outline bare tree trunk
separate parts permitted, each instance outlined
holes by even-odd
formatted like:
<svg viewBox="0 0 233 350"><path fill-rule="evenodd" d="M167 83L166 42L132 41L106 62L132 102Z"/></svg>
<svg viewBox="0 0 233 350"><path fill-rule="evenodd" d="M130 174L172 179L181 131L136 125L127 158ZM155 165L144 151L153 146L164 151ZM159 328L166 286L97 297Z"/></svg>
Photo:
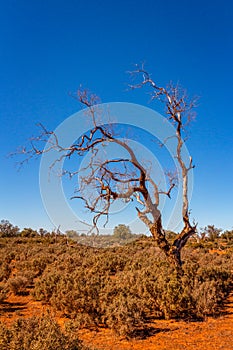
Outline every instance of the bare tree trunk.
<svg viewBox="0 0 233 350"><path fill-rule="evenodd" d="M168 241L162 228L161 217L159 217L157 221L151 225L150 226L150 231L153 237L159 248L163 251L166 256L167 259L170 263L177 271L180 274L182 274L182 265L180 253L180 249L179 249L175 246L171 245Z"/></svg>
<svg viewBox="0 0 233 350"><path fill-rule="evenodd" d="M150 225L150 231L159 248L163 251L167 259L176 270L179 275L183 274L181 255L182 248L184 247L190 237L196 232L196 228L191 226L187 224L184 228L180 234L179 233L173 243L169 243L166 237L165 233L162 228L161 217L159 217L156 222Z"/></svg>

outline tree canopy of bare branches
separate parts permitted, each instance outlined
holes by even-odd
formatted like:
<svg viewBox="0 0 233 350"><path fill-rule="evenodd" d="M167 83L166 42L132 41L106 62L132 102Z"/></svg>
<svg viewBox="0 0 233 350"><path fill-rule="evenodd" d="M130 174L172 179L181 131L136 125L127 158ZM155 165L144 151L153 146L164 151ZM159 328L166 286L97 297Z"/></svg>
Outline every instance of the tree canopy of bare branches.
<svg viewBox="0 0 233 350"><path fill-rule="evenodd" d="M72 197L82 200L86 208L93 213L93 226L97 228L100 218L105 217L107 223L111 205L117 200L134 201L138 203L134 211L139 219L146 225L158 246L165 254L168 259L178 270L182 270L181 251L190 237L196 232L196 225L190 223L190 218L188 178L190 170L194 168L192 156L188 162L184 160L182 151L184 144L186 127L194 117L193 111L195 106L195 100L190 100L180 87L171 84L167 87L161 87L142 66L136 66L135 70L130 73L134 79L134 84L130 85L131 89L147 87L151 88L152 100L157 100L164 104L167 118L173 125L176 133L172 136L176 139L176 157L182 178L182 213L183 227L172 243L167 238L162 222L162 217L159 207L161 195L171 197L173 189L176 185L176 178L172 172L168 173L169 185L167 189L162 191L151 175L149 170L139 159L133 148L125 141L115 134L113 125L107 124L100 125L96 121L96 105L99 101L95 95L90 94L85 90L79 90L76 97L87 110L92 120L92 128L71 145L67 147L62 147L55 133L41 125L42 131L41 135L31 141L31 150L23 149L23 153L33 157L54 150L58 151L56 162L75 156L83 157L90 153L88 164L85 169L85 175L82 175L80 169L74 172L64 171L62 175L67 174L71 177L79 174L81 182L77 193ZM113 143L124 150L125 157L104 159L98 158L99 146ZM47 141L47 147L43 149L37 146L42 141ZM95 191L90 190L88 196L85 192L87 188L95 189Z"/></svg>

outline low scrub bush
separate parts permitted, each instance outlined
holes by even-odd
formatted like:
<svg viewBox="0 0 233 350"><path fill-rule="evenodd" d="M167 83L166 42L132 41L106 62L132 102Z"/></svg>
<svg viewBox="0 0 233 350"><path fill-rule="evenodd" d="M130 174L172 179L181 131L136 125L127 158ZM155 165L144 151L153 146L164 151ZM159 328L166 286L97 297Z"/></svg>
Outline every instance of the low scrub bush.
<svg viewBox="0 0 233 350"><path fill-rule="evenodd" d="M10 263L5 262L2 262L1 266L0 264L0 282L5 281L7 281L11 273L11 268L9 264Z"/></svg>
<svg viewBox="0 0 233 350"><path fill-rule="evenodd" d="M1 283L0 286L0 303L6 299L8 294L8 289L6 285L7 284Z"/></svg>
<svg viewBox="0 0 233 350"><path fill-rule="evenodd" d="M189 246L183 251L184 271L183 276L179 276L164 259L152 239L144 238L123 247L105 248L96 248L84 246L77 244L67 245L62 238L57 238L51 243L46 237L37 244L34 238L24 238L20 245L15 245L14 241L2 243L3 258L0 267L0 278L2 275L2 284L7 286L14 294L20 294L28 291L30 286L34 299L50 304L54 309L60 311L78 328L86 327L91 328L103 325L113 330L117 333L129 337L133 336L138 329L143 329L151 317L167 319L171 318L198 319L217 314L222 302L229 293L232 273L233 255L230 250L223 254L210 254L200 247ZM16 271L17 276L9 278L11 271ZM6 290L2 287L2 301L6 295Z"/></svg>
<svg viewBox="0 0 233 350"><path fill-rule="evenodd" d="M9 329L2 323L0 323L0 350L28 350L30 349L37 350L89 350L82 345L78 338L74 334L68 333L63 333L58 325L51 317L47 315L39 318L35 317L27 319L17 319Z"/></svg>
<svg viewBox="0 0 233 350"><path fill-rule="evenodd" d="M121 335L131 336L138 327L143 328L147 321L147 317L152 314L158 318L202 318L206 316L215 314L228 291L231 279L231 272L218 262L217 268L213 263L206 266L198 263L198 256L184 266L184 274L181 278L167 263L153 256L153 249L146 252L142 250L133 255L129 253L127 262L125 254L119 256L117 249L112 264L109 259L114 253L107 252L105 257L101 253L88 257L83 257L76 268L71 269L70 263L75 266L75 256L64 265L59 266L58 262L45 271L42 276L36 283L33 294L35 298L48 303L68 317L75 319L78 327L94 327L103 324Z"/></svg>
<svg viewBox="0 0 233 350"><path fill-rule="evenodd" d="M56 294L55 292L57 289L57 282L58 284L60 277L61 279L61 275L55 271L52 271L48 270L43 275L39 281L35 284L35 287L32 292L33 297L37 300L42 301L46 303L50 302L51 297Z"/></svg>
<svg viewBox="0 0 233 350"><path fill-rule="evenodd" d="M14 295L23 295L27 293L27 287L29 283L29 282L28 278L22 275L18 275L16 276L8 279L8 280L7 284L10 291L13 292Z"/></svg>
<svg viewBox="0 0 233 350"><path fill-rule="evenodd" d="M101 301L103 317L104 323L108 325L108 326L113 325L109 328L117 328L114 326L115 320L119 320L119 325L125 323L124 319L128 318L129 333L136 326L142 325L146 318L146 314L147 304L142 292L141 285L142 285L139 281L139 272L125 271L119 271L113 278L109 279L108 283L104 287L102 293Z"/></svg>

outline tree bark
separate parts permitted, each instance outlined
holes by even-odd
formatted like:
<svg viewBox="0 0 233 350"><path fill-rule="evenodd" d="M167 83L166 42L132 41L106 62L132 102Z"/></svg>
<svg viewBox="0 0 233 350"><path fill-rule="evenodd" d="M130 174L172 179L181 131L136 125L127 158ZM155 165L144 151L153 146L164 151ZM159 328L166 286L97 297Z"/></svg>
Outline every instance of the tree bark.
<svg viewBox="0 0 233 350"><path fill-rule="evenodd" d="M190 237L196 232L196 228L189 225L185 226L181 233L177 235L177 237L173 243L169 243L164 232L162 228L161 217L159 217L155 222L150 225L150 231L159 248L163 251L167 259L176 270L179 275L183 275L183 270L182 266L181 253L182 248L184 247Z"/></svg>

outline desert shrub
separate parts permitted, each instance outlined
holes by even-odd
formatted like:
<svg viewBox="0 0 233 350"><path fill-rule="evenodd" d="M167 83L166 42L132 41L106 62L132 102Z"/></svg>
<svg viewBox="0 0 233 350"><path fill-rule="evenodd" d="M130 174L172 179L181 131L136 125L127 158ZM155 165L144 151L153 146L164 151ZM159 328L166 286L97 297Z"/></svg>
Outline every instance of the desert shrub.
<svg viewBox="0 0 233 350"><path fill-rule="evenodd" d="M10 263L4 262L0 265L0 282L3 281L7 281L11 273L11 268L9 264Z"/></svg>
<svg viewBox="0 0 233 350"><path fill-rule="evenodd" d="M23 275L17 275L17 276L10 278L9 278L7 283L9 290L15 294L16 295L22 295L27 293L27 289L26 289L29 283L29 280Z"/></svg>
<svg viewBox="0 0 233 350"><path fill-rule="evenodd" d="M104 311L104 317L103 315L104 322L110 329L114 330L116 334L123 335L129 337L131 337L137 327L142 327L144 323L145 319L145 312L143 308L143 304L140 298L135 295L128 293L124 293L124 291L118 291L115 296L111 298L111 302L108 305Z"/></svg>
<svg viewBox="0 0 233 350"><path fill-rule="evenodd" d="M145 325L147 320L147 316L152 314L158 318L202 318L208 315L214 315L229 289L230 282L229 257L211 256L203 252L191 250L186 254L190 254L190 258L184 266L184 276L178 276L168 263L163 260L157 249L153 244L146 241L145 243L133 244L125 247L102 250L79 247L78 250L62 253L57 260L44 271L40 279L36 282L33 294L39 300L49 303L56 309L63 312L67 316L75 319L76 324L80 327L93 327L104 324L119 334L129 336L133 334L136 329Z"/></svg>
<svg viewBox="0 0 233 350"><path fill-rule="evenodd" d="M40 280L35 283L35 287L32 292L33 297L37 300L45 302L49 302L52 296L56 289L57 284L59 280L62 276L54 270L50 271L51 270L47 270L43 275Z"/></svg>
<svg viewBox="0 0 233 350"><path fill-rule="evenodd" d="M187 312L186 306L188 303L184 295L184 287L181 279L175 272L171 273L166 273L164 270L163 273L158 276L157 283L157 304L158 312L160 312L164 318L168 319L176 317L184 312L184 308Z"/></svg>
<svg viewBox="0 0 233 350"><path fill-rule="evenodd" d="M124 335L128 337L132 336L137 327L143 327L143 325L146 320L146 305L145 301L140 294L138 288L138 276L128 272L124 273L120 272L104 286L101 299L102 322L116 333L120 335Z"/></svg>
<svg viewBox="0 0 233 350"><path fill-rule="evenodd" d="M106 276L103 276L98 273L94 273L91 271L79 268L72 274L66 274L62 275L62 276L57 284L57 288L50 300L51 305L57 309L63 311L66 315L70 315L72 317L79 317L80 320L83 319L83 324L91 326L94 326L100 323L101 319L101 292L104 286L107 282Z"/></svg>
<svg viewBox="0 0 233 350"><path fill-rule="evenodd" d="M7 253L4 260L5 260L6 263L10 264L13 259L15 259L15 252L11 251Z"/></svg>
<svg viewBox="0 0 233 350"><path fill-rule="evenodd" d="M104 251L103 253L99 253L92 262L91 267L92 272L95 273L95 272L100 273L103 275L105 274L109 276L114 275L118 272L123 271L129 259L130 258L126 256L123 254L117 254L113 252L109 251Z"/></svg>
<svg viewBox="0 0 233 350"><path fill-rule="evenodd" d="M40 257L33 259L32 262L33 271L35 271L35 275L36 277L41 276L46 267L48 265L52 262L50 258L46 256L40 256Z"/></svg>
<svg viewBox="0 0 233 350"><path fill-rule="evenodd" d="M189 296L186 285L184 288L183 280L166 264L162 263L158 263L152 266L147 265L147 267L143 266L135 275L132 270L130 274L134 274L136 278L132 283L130 290L134 292L134 296L140 297L140 302L138 305L142 304L142 308L147 314L152 312L154 316L158 318L170 318L180 316L184 311L187 312L190 303ZM130 285L128 283L124 285Z"/></svg>
<svg viewBox="0 0 233 350"><path fill-rule="evenodd" d="M0 303L6 299L7 298L8 290L7 285L2 283L0 285Z"/></svg>
<svg viewBox="0 0 233 350"><path fill-rule="evenodd" d="M205 267L207 268L202 267L198 270L196 276L192 293L194 300L196 312L197 316L203 317L207 315L213 315L217 313L219 307L229 291L229 289L231 282L231 271L227 270L222 267L210 266Z"/></svg>
<svg viewBox="0 0 233 350"><path fill-rule="evenodd" d="M36 238L21 238L21 245L15 245L16 238L12 237L8 242L1 237L1 245L2 257L0 265L0 277L5 285L12 271L16 271L17 275L10 278L9 286L13 292L18 293L28 290L28 286L33 287L32 294L34 298L50 305L64 314L76 328L89 327L96 327L103 324L117 333L129 337L134 335L137 329L146 327L148 317L161 318L203 318L207 315L216 315L222 302L229 291L233 261L233 255L230 249L224 254L209 254L206 248L189 246L183 251L184 269L184 275L180 276L171 268L159 251L152 239L146 237L122 247L106 248L94 248L77 244L67 245L62 237ZM17 280L20 276L26 278L24 288L22 280L17 286ZM6 293L4 287L2 293Z"/></svg>
<svg viewBox="0 0 233 350"><path fill-rule="evenodd" d="M186 265L184 268L184 275L181 277L176 274L169 266L161 266L159 270L145 273L141 277L141 282L144 286L144 296L148 301L150 310L154 312L159 317L168 318L166 319L180 317L191 318L195 317L202 318L208 315L214 315L229 290L231 279L231 275L230 271L223 268L220 269L213 266L201 267L196 263Z"/></svg>
<svg viewBox="0 0 233 350"><path fill-rule="evenodd" d="M64 334L61 330L59 326L51 317L47 315L40 318L36 317L31 318L27 319L17 319L9 329L2 323L0 323L0 346L1 350L26 350L30 349L37 350L83 350L88 348L84 348L78 338L73 334Z"/></svg>
<svg viewBox="0 0 233 350"><path fill-rule="evenodd" d="M212 314L214 314L217 310L219 304L222 299L221 292L221 288L219 291L219 286L217 282L212 280L213 281L203 281L203 283L199 284L196 285L193 291L193 295L195 306L196 316L203 317Z"/></svg>
<svg viewBox="0 0 233 350"><path fill-rule="evenodd" d="M34 278L41 276L46 267L52 263L55 259L53 256L49 256L48 254L43 253L41 254L37 254L37 256L30 259L25 260L20 262L18 265L19 269L25 273L29 274L30 272L31 277Z"/></svg>

